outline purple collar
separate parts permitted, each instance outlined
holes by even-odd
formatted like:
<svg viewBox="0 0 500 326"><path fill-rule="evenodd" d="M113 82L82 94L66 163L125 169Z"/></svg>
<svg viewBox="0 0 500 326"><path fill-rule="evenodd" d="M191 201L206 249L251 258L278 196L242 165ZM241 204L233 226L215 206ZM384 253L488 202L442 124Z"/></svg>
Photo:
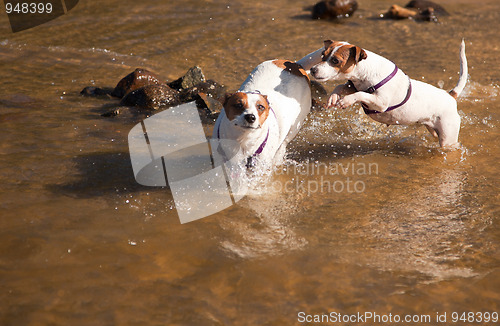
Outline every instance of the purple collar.
<svg viewBox="0 0 500 326"><path fill-rule="evenodd" d="M397 73L399 69L395 64L393 72L381 81L375 85L370 87L366 90L364 92L371 94L391 80ZM409 78L409 84L407 93L405 99L399 104L388 107L384 112L387 112L393 110L402 106L408 101L412 92L412 88L411 81ZM367 105L361 102L361 104L366 115L372 114L383 113L378 111L369 109ZM349 83L357 92L357 90L352 81L349 81Z"/></svg>
<svg viewBox="0 0 500 326"><path fill-rule="evenodd" d="M386 84L388 82L396 75L398 71L398 68L395 64L395 67L392 73L374 86L368 88L368 89L364 91L371 94L373 93L379 88Z"/></svg>

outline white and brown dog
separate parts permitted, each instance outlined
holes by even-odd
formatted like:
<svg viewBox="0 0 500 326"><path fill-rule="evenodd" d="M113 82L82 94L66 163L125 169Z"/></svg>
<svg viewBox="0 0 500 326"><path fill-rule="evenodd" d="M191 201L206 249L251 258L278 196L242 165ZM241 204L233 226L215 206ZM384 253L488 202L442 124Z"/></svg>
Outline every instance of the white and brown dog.
<svg viewBox="0 0 500 326"><path fill-rule="evenodd" d="M439 138L440 147L457 146L460 126L460 117L457 111L457 104L456 100L466 85L468 72L464 40L460 48L460 76L457 84L450 93L420 81L411 79L406 75L392 62L381 56L346 42L337 42L329 40L324 42L324 47L317 51L322 50L322 61L310 69L311 75L320 81L347 79L347 83L336 87L328 101L328 105L345 108L360 101L365 112L370 118L385 124L399 124L406 125L418 123L425 125L434 136Z"/></svg>
<svg viewBox="0 0 500 326"><path fill-rule="evenodd" d="M311 108L311 96L310 81L304 69L309 69L318 62L306 57L294 63L290 61L282 60L272 60L261 63L252 71L236 93L227 95L221 112L215 124L212 139L228 139L237 141L239 145L247 167L258 165L268 168L280 163L284 157L287 144L296 136Z"/></svg>

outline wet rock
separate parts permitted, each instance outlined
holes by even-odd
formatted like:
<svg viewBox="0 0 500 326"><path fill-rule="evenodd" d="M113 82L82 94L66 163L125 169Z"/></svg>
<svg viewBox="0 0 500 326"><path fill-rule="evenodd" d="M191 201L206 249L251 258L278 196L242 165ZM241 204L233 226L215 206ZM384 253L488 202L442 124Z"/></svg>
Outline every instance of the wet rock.
<svg viewBox="0 0 500 326"><path fill-rule="evenodd" d="M209 95L204 93L199 93L199 98L200 99L196 100L196 103L199 108L205 108L209 110L210 114L219 114L223 108L223 105L221 100L216 99Z"/></svg>
<svg viewBox="0 0 500 326"><path fill-rule="evenodd" d="M172 106L178 105L182 102L179 99L179 92L166 85L147 85L147 86L137 89L124 96L120 104L124 106L132 106L147 110L157 110Z"/></svg>
<svg viewBox="0 0 500 326"><path fill-rule="evenodd" d="M449 14L442 6L438 4L431 1L423 0L412 0L404 7L407 8L412 8L417 10L417 11L422 13L432 8L433 12L437 15L444 16L448 16Z"/></svg>
<svg viewBox="0 0 500 326"><path fill-rule="evenodd" d="M428 21L437 22L438 20L437 16L435 12L434 8L431 7L421 11L414 17L413 18L417 20Z"/></svg>
<svg viewBox="0 0 500 326"><path fill-rule="evenodd" d="M88 86L83 89L80 93L81 95L91 97L109 97L114 89L108 88L101 88L92 86Z"/></svg>
<svg viewBox="0 0 500 326"><path fill-rule="evenodd" d="M159 110L189 102L195 101L197 106L203 123L214 123L222 108L221 101L225 99L226 90L225 86L212 80L206 80L201 68L196 66L189 69L184 76L168 84L162 83L160 78L155 74L145 69L138 68L134 71L123 78L114 89L102 89L95 87L88 87L81 91L83 95L90 96L98 96L105 94L109 97L112 95L116 97L122 97L120 103L120 107L112 106L105 109L101 116L106 117L111 117L127 115L133 116L153 110Z"/></svg>
<svg viewBox="0 0 500 326"><path fill-rule="evenodd" d="M195 102L197 106L200 117L203 123L213 123L215 122L223 107L222 101L215 99L209 95L200 92L198 98Z"/></svg>
<svg viewBox="0 0 500 326"><path fill-rule="evenodd" d="M226 87L212 80L207 80L189 88L180 91L179 96L180 101L184 103L195 101L199 112L202 123L214 123L222 108L221 102L224 101L226 93Z"/></svg>
<svg viewBox="0 0 500 326"><path fill-rule="evenodd" d="M392 5L387 12L382 15L383 18L396 19L407 19L411 17L413 17L419 13L415 10L404 8L398 5Z"/></svg>
<svg viewBox="0 0 500 326"><path fill-rule="evenodd" d="M167 84L170 87L176 90L188 89L197 85L205 81L205 77L200 67L194 66L187 71L185 75L174 81Z"/></svg>
<svg viewBox="0 0 500 326"><path fill-rule="evenodd" d="M123 98L128 93L143 87L150 85L159 85L163 84L160 78L154 73L148 70L140 68L137 69L120 80L116 87L114 89L111 95L119 98Z"/></svg>
<svg viewBox="0 0 500 326"><path fill-rule="evenodd" d="M325 19L347 17L352 15L358 8L358 4L356 0L326 0L318 2L314 6L312 12L312 19Z"/></svg>
<svg viewBox="0 0 500 326"><path fill-rule="evenodd" d="M187 102L196 100L199 98L198 94L203 93L219 101L223 101L225 97L226 91L226 87L223 85L216 82L212 80L208 80L199 83L189 88L181 90L179 97L182 102Z"/></svg>
<svg viewBox="0 0 500 326"><path fill-rule="evenodd" d="M397 5L392 5L386 13L382 15L383 18L396 19L407 19L409 18L417 20L428 21L432 21L436 22L438 19L438 15L443 16L449 15L447 11L441 6L431 1L421 0L412 0L404 7Z"/></svg>
<svg viewBox="0 0 500 326"><path fill-rule="evenodd" d="M198 111L202 124L214 124L222 108L222 104L219 102L209 97L204 96L201 94L200 98L195 102L198 109Z"/></svg>

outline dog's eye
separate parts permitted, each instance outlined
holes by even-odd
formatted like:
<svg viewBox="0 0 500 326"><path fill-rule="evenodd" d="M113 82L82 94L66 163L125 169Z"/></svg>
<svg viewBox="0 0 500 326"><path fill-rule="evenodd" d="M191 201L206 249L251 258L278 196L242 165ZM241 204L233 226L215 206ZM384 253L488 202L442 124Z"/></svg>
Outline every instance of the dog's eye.
<svg viewBox="0 0 500 326"><path fill-rule="evenodd" d="M333 56L330 60L330 62L334 65L340 64L339 63L340 61L335 57Z"/></svg>
<svg viewBox="0 0 500 326"><path fill-rule="evenodd" d="M265 110L265 107L263 105L259 104L257 106L258 111L262 111L261 112Z"/></svg>
<svg viewBox="0 0 500 326"><path fill-rule="evenodd" d="M244 107L243 103L238 103L240 102L236 103L235 106L234 104L235 108L240 109L240 110L244 108Z"/></svg>

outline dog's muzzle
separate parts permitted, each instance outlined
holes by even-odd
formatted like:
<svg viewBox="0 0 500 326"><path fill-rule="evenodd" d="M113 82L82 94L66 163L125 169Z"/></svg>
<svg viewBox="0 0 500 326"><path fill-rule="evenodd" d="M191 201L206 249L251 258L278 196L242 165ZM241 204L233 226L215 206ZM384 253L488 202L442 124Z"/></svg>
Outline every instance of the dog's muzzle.
<svg viewBox="0 0 500 326"><path fill-rule="evenodd" d="M256 120L256 118L254 114L246 114L245 113L244 118L247 122L251 124L255 122Z"/></svg>
<svg viewBox="0 0 500 326"><path fill-rule="evenodd" d="M315 77L318 71L318 68L315 66L310 69L310 73Z"/></svg>

